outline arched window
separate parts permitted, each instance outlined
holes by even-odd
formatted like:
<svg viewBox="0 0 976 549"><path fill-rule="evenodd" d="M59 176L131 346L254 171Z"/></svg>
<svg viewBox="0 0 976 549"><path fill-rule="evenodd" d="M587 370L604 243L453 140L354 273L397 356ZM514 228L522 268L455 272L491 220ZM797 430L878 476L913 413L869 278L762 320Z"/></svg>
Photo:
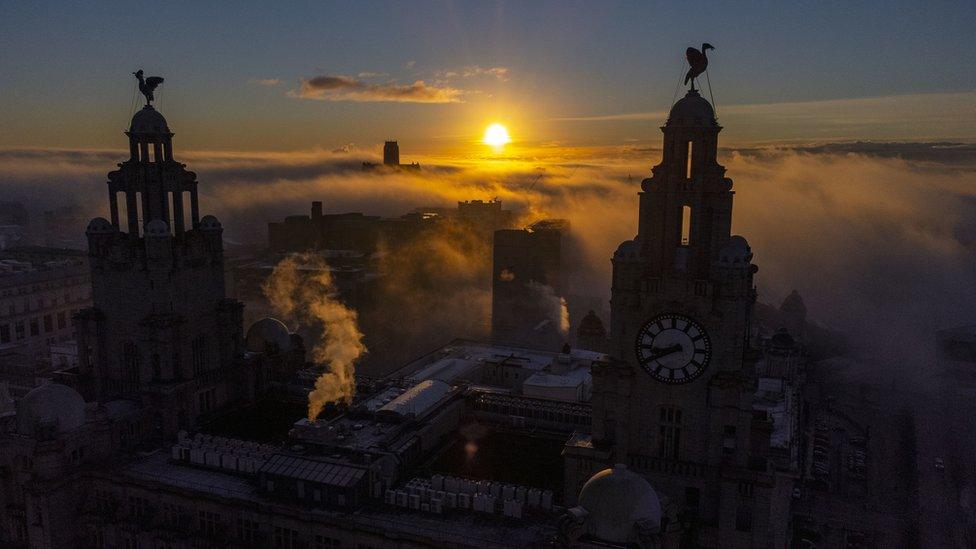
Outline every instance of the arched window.
<svg viewBox="0 0 976 549"><path fill-rule="evenodd" d="M685 204L682 208L681 233L681 238L680 243L682 246L686 246L690 245L691 219L691 207Z"/></svg>

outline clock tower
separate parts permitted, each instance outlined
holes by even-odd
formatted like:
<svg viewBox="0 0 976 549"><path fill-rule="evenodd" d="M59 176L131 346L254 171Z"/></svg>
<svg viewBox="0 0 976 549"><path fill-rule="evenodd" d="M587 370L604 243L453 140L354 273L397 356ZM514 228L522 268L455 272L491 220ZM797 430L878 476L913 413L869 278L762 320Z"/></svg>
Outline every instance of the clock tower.
<svg viewBox="0 0 976 549"><path fill-rule="evenodd" d="M773 547L786 536L772 532L783 490L767 462L772 421L752 406L756 390L755 353L750 346L750 316L755 300L753 255L745 238L731 234L733 196L732 183L717 160L719 127L712 105L692 87L672 108L664 127L663 158L641 185L637 236L619 245L612 258L610 361L593 366L592 433L572 439L565 450L568 493L590 472L611 463L623 463L646 477L659 492L663 492L687 528L690 546L720 547Z"/></svg>

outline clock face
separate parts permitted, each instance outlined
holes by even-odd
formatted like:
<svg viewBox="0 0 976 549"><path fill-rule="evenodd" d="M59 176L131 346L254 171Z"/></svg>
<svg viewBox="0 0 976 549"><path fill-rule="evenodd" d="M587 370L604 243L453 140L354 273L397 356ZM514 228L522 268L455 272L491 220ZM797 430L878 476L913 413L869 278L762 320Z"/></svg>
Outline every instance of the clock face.
<svg viewBox="0 0 976 549"><path fill-rule="evenodd" d="M636 355L639 363L649 374L659 381L671 384L689 383L701 375L707 366L710 358L710 343L707 333L698 323L684 316L675 314L663 314L652 319L645 324L638 333L636 343Z"/></svg>

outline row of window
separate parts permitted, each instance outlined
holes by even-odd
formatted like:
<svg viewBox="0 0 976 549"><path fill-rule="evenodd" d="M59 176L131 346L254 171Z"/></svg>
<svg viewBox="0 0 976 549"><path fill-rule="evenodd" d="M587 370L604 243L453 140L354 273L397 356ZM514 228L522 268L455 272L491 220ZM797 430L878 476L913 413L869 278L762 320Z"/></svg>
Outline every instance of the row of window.
<svg viewBox="0 0 976 549"><path fill-rule="evenodd" d="M57 307L60 304L65 304L82 301L89 299L88 293L84 291L73 296L71 292L66 291L61 298L56 295L48 299L42 296L33 297L33 299L29 296L20 301L7 301L5 305L0 311L6 311L8 316L12 316L23 313Z"/></svg>
<svg viewBox="0 0 976 549"><path fill-rule="evenodd" d="M54 315L49 314L42 317L35 317L28 320L20 320L13 323L6 323L0 324L0 344L23 340L28 337L28 328L30 337L36 337L43 333L47 334L66 329L69 325L74 326L73 316L78 310L61 311Z"/></svg>

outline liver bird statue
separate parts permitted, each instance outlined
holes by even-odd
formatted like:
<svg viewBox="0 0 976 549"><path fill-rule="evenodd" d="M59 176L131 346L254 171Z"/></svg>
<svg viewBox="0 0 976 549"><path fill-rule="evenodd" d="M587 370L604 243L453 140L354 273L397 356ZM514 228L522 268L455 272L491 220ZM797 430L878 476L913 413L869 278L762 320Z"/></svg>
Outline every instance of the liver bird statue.
<svg viewBox="0 0 976 549"><path fill-rule="evenodd" d="M139 81L139 91L146 97L146 105L149 106L154 99L153 91L165 80L161 77L153 76L146 78L142 77L144 73L141 69L133 73Z"/></svg>
<svg viewBox="0 0 976 549"><path fill-rule="evenodd" d="M691 47L687 48L686 53L686 57L689 64L690 68L685 77L684 82L687 85L691 80L691 89L695 90L695 83L694 79L703 73L706 69L708 64L708 60L706 55L706 51L715 47L707 43L703 43L700 51Z"/></svg>

